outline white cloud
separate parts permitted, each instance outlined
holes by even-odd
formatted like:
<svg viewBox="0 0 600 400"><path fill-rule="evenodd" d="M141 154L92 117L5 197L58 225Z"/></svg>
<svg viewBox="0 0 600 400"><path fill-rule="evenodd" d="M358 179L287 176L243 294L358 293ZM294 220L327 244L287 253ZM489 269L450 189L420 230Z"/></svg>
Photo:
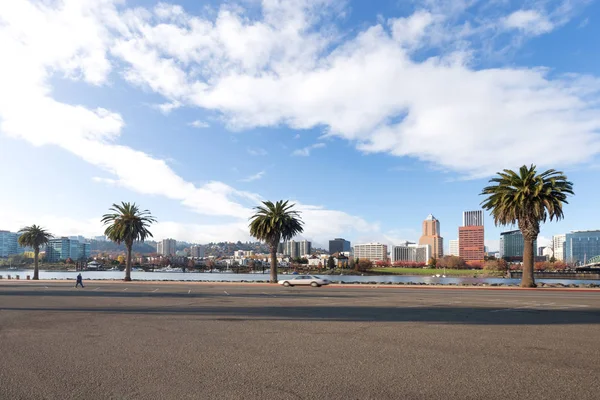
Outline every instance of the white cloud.
<svg viewBox="0 0 600 400"><path fill-rule="evenodd" d="M434 22L434 17L429 11L420 10L409 16L409 17L393 19L390 22L393 39L405 46L411 48L423 44L422 40L425 35L425 31Z"/></svg>
<svg viewBox="0 0 600 400"><path fill-rule="evenodd" d="M268 155L268 153L265 149L261 148L248 148L247 150L248 154L252 155L253 156L264 156Z"/></svg>
<svg viewBox="0 0 600 400"><path fill-rule="evenodd" d="M188 124L191 126L197 128L207 128L211 126L206 122L201 120L200 120L196 120Z"/></svg>
<svg viewBox="0 0 600 400"><path fill-rule="evenodd" d="M299 149L294 150L292 153L293 156L301 156L308 157L313 149L323 148L326 147L326 143L318 143Z"/></svg>
<svg viewBox="0 0 600 400"><path fill-rule="evenodd" d="M508 28L518 29L531 34L537 35L549 32L554 28L553 23L548 18L548 17L535 10L519 10L514 12L504 19L504 25Z"/></svg>
<svg viewBox="0 0 600 400"><path fill-rule="evenodd" d="M170 114L170 112L182 106L183 105L179 102L175 101L171 102L168 102L156 105L153 106L158 109L162 112L162 113L166 115Z"/></svg>
<svg viewBox="0 0 600 400"><path fill-rule="evenodd" d="M241 180L243 182L250 182L255 181L260 179L264 176L266 172L265 171L261 171L253 175L251 175Z"/></svg>

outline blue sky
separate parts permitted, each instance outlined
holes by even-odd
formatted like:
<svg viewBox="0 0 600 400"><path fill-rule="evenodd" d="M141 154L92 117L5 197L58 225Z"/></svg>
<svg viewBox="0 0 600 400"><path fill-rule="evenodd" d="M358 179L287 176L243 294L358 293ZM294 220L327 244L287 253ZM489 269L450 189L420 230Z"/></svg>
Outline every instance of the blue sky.
<svg viewBox="0 0 600 400"><path fill-rule="evenodd" d="M236 2L72 0L46 2L18 0L0 3L0 147L4 165L0 177L0 229L14 230L32 223L42 224L58 235L100 235L100 217L114 201L133 201L153 212L160 222L152 229L157 239L168 237L194 242L248 240L247 219L261 200L293 199L306 221L304 237L324 246L328 238L343 237L356 242L418 240L422 220L431 212L440 220L445 244L456 238L463 211L479 208L481 189L496 171L531 163L563 170L574 183L576 195L565 209L566 220L542 226L540 245L553 235L571 230L600 228L597 206L597 175L600 170L600 47L600 3L593 1L437 1L241 0ZM486 244L496 250L500 231L486 218Z"/></svg>

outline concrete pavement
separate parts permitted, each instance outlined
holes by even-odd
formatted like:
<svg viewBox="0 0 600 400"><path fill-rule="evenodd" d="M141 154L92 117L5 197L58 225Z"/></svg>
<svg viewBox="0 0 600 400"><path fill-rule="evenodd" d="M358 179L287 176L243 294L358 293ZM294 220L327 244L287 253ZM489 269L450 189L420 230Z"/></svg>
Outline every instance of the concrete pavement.
<svg viewBox="0 0 600 400"><path fill-rule="evenodd" d="M0 399L275 399L480 399L484 398L595 399L600 395L600 343L600 292L503 291L450 288L434 290L396 287L383 290L350 287L286 288L276 286L179 283L88 282L85 289L74 289L74 282L0 282Z"/></svg>

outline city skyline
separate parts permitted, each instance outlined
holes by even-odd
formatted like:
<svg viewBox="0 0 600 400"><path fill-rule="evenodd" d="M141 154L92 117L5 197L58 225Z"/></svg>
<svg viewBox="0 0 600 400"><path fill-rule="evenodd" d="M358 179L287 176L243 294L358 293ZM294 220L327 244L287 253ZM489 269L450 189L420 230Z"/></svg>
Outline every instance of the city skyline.
<svg viewBox="0 0 600 400"><path fill-rule="evenodd" d="M12 1L0 3L0 46L4 56L0 68L0 141L5 169L0 184L10 195L0 197L0 229L13 231L37 223L56 235L96 237L104 231L100 219L114 202L129 201L151 211L159 221L151 230L157 240L170 237L192 243L249 240L248 219L262 200L290 199L302 213L306 233L300 237L326 248L329 239L342 236L353 243L379 242L391 244L419 240L422 220L431 212L440 220L445 254L461 223L461 211L478 209L481 191L496 172L535 163L541 172L549 167L564 171L574 185L575 195L564 208L565 220L543 224L538 244L549 245L552 235L600 227L596 209L600 119L597 44L600 28L586 19L600 11L599 2L583 2L563 7L563 1L503 2L416 2L380 1L271 2L215 1L205 9L193 1L90 1L70 3L17 0L21 7L11 7ZM500 233L512 227L495 227L486 213L485 246L498 251ZM29 179L7 168L25 163L52 179ZM309 185L289 178L290 174L307 176Z"/></svg>

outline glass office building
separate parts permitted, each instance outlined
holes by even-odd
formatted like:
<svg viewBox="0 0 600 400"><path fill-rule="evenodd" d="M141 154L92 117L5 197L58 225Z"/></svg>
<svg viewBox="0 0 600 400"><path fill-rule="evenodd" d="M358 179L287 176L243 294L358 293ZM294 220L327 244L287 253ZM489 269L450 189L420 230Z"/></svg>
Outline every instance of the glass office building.
<svg viewBox="0 0 600 400"><path fill-rule="evenodd" d="M17 254L19 253L18 238L19 234L7 231L0 231L0 257L7 257L11 255Z"/></svg>
<svg viewBox="0 0 600 400"><path fill-rule="evenodd" d="M564 249L565 258L567 262L579 265L585 265L591 259L600 255L600 230L595 230L593 231L575 231L566 234Z"/></svg>
<svg viewBox="0 0 600 400"><path fill-rule="evenodd" d="M506 260L512 262L523 262L524 239L522 234L520 230L513 230L515 231L502 232L500 241L501 247L501 256ZM533 243L534 253L534 257L537 247L537 240Z"/></svg>

